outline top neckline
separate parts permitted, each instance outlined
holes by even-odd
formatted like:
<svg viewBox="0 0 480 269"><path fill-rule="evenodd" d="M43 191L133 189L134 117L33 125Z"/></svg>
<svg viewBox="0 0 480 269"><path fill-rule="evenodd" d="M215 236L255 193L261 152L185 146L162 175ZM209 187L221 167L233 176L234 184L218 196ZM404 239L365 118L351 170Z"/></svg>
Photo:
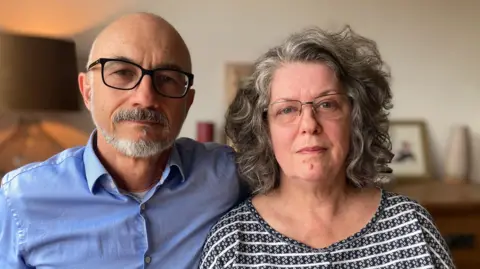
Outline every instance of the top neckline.
<svg viewBox="0 0 480 269"><path fill-rule="evenodd" d="M262 217L256 209L252 202L252 196L246 200L246 205L249 211L253 214L256 219L266 231L275 237L286 243L294 245L313 252L327 252L335 250L339 248L343 245L350 242L354 241L360 238L369 232L379 219L386 205L387 199L387 195L385 191L381 188L379 188L381 192L381 197L380 202L373 216L370 220L361 230L346 238L336 242L324 248L315 248L296 240L286 236L279 232L269 225L267 221Z"/></svg>

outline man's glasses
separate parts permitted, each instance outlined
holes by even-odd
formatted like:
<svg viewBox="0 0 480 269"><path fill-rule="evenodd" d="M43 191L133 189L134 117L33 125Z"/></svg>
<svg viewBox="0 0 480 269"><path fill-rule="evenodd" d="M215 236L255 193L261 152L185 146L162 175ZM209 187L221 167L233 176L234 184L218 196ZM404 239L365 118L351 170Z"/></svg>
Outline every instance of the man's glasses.
<svg viewBox="0 0 480 269"><path fill-rule="evenodd" d="M87 70L89 70L97 64L101 64L101 71L103 83L109 87L120 90L131 90L138 86L145 75L150 75L152 79L153 88L160 94L166 97L175 98L183 98L193 84L194 75L190 73L185 72L172 68L159 68L151 70L145 69L139 65L122 59L116 59L100 58L89 65Z"/></svg>
<svg viewBox="0 0 480 269"><path fill-rule="evenodd" d="M292 124L297 122L302 113L302 109L304 105L311 105L313 112L318 120L329 119L337 119L343 117L345 114L345 108L349 103L348 97L341 93L333 93L321 96L309 102L302 102L298 100L284 100L275 102L269 105L268 109L266 110L272 120L280 124Z"/></svg>

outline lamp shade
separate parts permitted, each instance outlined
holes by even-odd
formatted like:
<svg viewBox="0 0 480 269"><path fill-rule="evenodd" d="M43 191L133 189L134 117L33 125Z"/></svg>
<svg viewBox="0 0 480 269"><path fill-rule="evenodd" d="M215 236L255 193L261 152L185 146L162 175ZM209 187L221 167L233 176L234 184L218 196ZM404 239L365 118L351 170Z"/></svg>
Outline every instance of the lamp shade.
<svg viewBox="0 0 480 269"><path fill-rule="evenodd" d="M80 106L79 97L77 89L77 71L76 49L74 41L20 35L0 32L0 107L15 111L27 111L48 110L61 111L78 110Z"/></svg>

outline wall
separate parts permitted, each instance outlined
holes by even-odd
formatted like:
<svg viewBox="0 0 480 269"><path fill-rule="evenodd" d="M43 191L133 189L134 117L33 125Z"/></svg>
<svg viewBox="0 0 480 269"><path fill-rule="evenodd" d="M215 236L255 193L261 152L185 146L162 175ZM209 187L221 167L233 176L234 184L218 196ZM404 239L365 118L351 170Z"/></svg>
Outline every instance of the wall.
<svg viewBox="0 0 480 269"><path fill-rule="evenodd" d="M224 101L224 66L226 61L252 61L268 47L277 43L289 33L309 25L336 28L348 22L358 32L377 41L382 54L391 67L393 74L394 107L390 117L397 119L423 119L427 121L436 175L442 174L441 164L450 127L454 124L468 124L476 137L475 148L476 152L475 161L480 164L480 122L477 118L479 109L474 106L480 102L480 84L478 63L480 59L480 37L478 33L480 1L414 0L399 0L383 1L365 0L361 1L341 0L330 1L312 0L291 1L287 0L248 0L236 1L214 0L205 1L189 0L145 0L141 1L120 1L118 5L95 6L92 1L85 4L94 7L96 15L101 10L108 11L103 22L74 36L78 46L80 59L85 59L92 40L103 24L122 13L137 11L149 11L163 16L173 24L183 36L190 48L194 64L196 99L182 131L181 136L195 137L195 123L200 120L212 120L218 123L217 136L220 132L226 105ZM474 176L480 180L480 168L476 168Z"/></svg>

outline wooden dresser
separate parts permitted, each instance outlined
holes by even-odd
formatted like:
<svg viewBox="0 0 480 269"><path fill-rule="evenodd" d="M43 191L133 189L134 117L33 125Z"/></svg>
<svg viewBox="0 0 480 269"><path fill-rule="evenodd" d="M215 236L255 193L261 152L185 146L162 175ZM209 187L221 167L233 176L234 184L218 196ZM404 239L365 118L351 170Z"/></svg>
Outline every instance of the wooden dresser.
<svg viewBox="0 0 480 269"><path fill-rule="evenodd" d="M419 184L399 184L387 186L384 188L394 192L408 196L422 204L432 215L435 223L449 246L453 256L454 262L458 269L473 269L480 268L480 185L458 184L449 184L437 182L430 182Z"/></svg>

